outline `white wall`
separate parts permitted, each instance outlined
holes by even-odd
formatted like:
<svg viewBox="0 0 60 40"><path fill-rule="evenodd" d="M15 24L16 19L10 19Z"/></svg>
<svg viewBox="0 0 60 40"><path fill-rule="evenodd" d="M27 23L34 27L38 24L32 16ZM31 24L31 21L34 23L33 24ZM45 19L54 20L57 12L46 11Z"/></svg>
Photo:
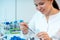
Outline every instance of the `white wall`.
<svg viewBox="0 0 60 40"><path fill-rule="evenodd" d="M34 15L35 10L33 2L33 0L17 0L17 20L24 19L25 21L29 21L32 16L33 13ZM15 19L15 0L0 0L0 22L7 21L14 21Z"/></svg>
<svg viewBox="0 0 60 40"><path fill-rule="evenodd" d="M31 21L31 19L33 15L36 11L33 0L17 0L17 20L23 19L28 22L30 19ZM0 0L0 22L5 21L14 21L15 19L15 0ZM56 0L59 6L60 8L60 0Z"/></svg>
<svg viewBox="0 0 60 40"><path fill-rule="evenodd" d="M19 16L16 18L20 19L24 19L25 21L29 21L32 16L35 12L35 7L33 1L34 0L19 0L18 3L18 9L17 7L18 11L17 9L18 13L17 15Z"/></svg>
<svg viewBox="0 0 60 40"><path fill-rule="evenodd" d="M0 22L6 21L10 21L15 20L15 0L0 0Z"/></svg>

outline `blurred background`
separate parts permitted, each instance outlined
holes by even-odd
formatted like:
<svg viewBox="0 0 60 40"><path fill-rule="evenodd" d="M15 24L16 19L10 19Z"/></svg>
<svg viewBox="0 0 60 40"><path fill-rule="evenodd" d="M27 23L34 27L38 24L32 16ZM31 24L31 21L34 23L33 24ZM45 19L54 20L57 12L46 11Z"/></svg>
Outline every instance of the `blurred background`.
<svg viewBox="0 0 60 40"><path fill-rule="evenodd" d="M35 14L36 13L36 9L34 3L34 1L32 0L0 0L0 37L1 39L0 40L4 40L2 39L6 40L4 39L8 40L12 39L8 37L10 39L7 39L8 33L11 37L12 33L15 38L15 34L21 35L20 34L20 32L19 25L20 21L24 20L25 22L29 22L31 19L34 13ZM60 9L60 0L56 0L59 6ZM20 36L20 37L21 37L22 36Z"/></svg>

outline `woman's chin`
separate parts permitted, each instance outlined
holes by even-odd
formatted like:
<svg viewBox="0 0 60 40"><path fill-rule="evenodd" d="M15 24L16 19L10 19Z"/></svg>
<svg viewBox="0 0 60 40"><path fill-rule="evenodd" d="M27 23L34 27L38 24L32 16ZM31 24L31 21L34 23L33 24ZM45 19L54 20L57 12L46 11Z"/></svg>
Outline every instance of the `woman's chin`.
<svg viewBox="0 0 60 40"><path fill-rule="evenodd" d="M45 12L41 12L42 14L47 15L47 13Z"/></svg>

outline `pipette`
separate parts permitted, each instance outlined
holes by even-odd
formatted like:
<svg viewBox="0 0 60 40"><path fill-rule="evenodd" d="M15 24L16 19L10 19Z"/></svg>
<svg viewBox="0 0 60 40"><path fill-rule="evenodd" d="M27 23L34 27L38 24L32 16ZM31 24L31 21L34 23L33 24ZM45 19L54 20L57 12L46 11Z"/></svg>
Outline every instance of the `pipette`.
<svg viewBox="0 0 60 40"><path fill-rule="evenodd" d="M35 32L31 29L28 27L29 30L35 34ZM25 22L22 20L20 20L20 23Z"/></svg>

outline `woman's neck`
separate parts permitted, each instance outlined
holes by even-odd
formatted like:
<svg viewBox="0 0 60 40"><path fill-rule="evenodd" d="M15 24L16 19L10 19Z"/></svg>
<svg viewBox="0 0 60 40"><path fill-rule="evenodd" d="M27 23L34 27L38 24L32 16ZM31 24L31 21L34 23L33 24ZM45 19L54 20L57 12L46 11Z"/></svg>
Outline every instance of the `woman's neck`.
<svg viewBox="0 0 60 40"><path fill-rule="evenodd" d="M48 14L44 16L51 16L56 14L60 11L59 10L53 7L51 7L50 11L47 13Z"/></svg>
<svg viewBox="0 0 60 40"><path fill-rule="evenodd" d="M50 11L49 16L51 16L56 14L60 11L58 9L54 8L52 8L51 13Z"/></svg>
<svg viewBox="0 0 60 40"><path fill-rule="evenodd" d="M51 11L47 14L49 15L45 15L47 20L48 23L48 21L50 16L57 14L59 11L59 10L52 7Z"/></svg>

